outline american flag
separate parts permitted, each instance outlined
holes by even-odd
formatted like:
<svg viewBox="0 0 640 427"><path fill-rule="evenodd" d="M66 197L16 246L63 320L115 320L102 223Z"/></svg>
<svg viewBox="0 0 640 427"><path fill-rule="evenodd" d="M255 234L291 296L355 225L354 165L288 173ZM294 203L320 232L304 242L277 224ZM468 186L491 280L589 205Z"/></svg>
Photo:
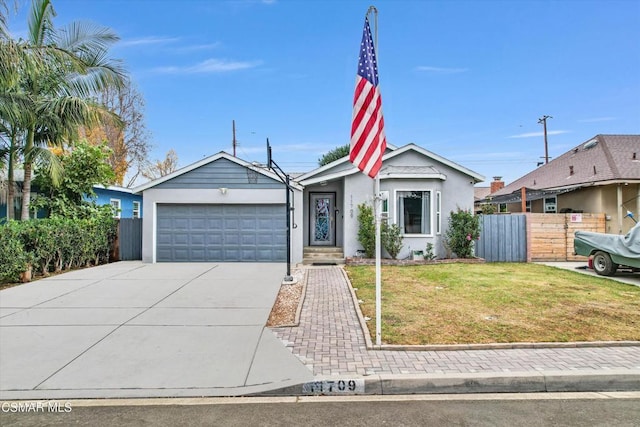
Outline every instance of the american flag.
<svg viewBox="0 0 640 427"><path fill-rule="evenodd" d="M359 59L354 99L350 151L350 161L363 172L372 178L376 176L382 164L382 157L386 149L386 142L378 81L378 70L373 41L368 18L365 18L364 28Z"/></svg>

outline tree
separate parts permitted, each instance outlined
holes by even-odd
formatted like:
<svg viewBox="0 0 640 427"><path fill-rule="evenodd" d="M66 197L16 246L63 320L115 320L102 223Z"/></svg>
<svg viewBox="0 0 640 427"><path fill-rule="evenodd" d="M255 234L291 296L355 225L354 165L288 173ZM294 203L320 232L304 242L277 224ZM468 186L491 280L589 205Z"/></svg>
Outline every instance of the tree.
<svg viewBox="0 0 640 427"><path fill-rule="evenodd" d="M146 178L151 180L159 178L167 175L177 170L178 162L178 157L176 153L172 148L167 153L164 160L156 160L155 163L149 163L141 169L141 174Z"/></svg>
<svg viewBox="0 0 640 427"><path fill-rule="evenodd" d="M3 36L0 42L0 78L4 80L2 87L5 91L3 100L11 99L10 105L0 108L2 122L15 124L17 140L12 141L13 146L22 156L24 173L22 210L21 219L28 219L31 194L31 182L34 165L39 166L43 172L55 172L55 156L47 149L47 145L57 145L74 139L79 125L92 126L108 117L113 121L118 118L94 100L94 95L105 87L122 85L124 74L119 64L108 57L108 48L119 38L109 29L85 24L73 23L61 31L56 31L53 25L54 10L50 0L33 0L28 23L28 36L26 41L15 41Z"/></svg>
<svg viewBox="0 0 640 427"><path fill-rule="evenodd" d="M115 174L108 162L110 154L110 149L104 145L96 146L83 141L75 144L69 151L63 151L57 154L64 171L58 184L54 183L50 176L45 174L38 175L35 180L41 193L34 201L34 206L48 211L50 215L67 216L76 216L77 209L92 204L85 201L85 197L95 198L94 185L107 185L113 182Z"/></svg>
<svg viewBox="0 0 640 427"><path fill-rule="evenodd" d="M337 147L331 150L318 159L318 165L323 166L334 161L342 158L349 155L350 149L350 143L342 146Z"/></svg>
<svg viewBox="0 0 640 427"><path fill-rule="evenodd" d="M108 161L115 173L115 182L122 187L127 172L133 168L137 171L144 166L150 149L149 135L144 120L144 99L142 95L133 85L131 81L127 80L122 88L108 87L102 90L98 97L98 101L120 118L120 122L108 120L92 128L82 127L79 134L95 145L106 143L111 150L111 154ZM128 188L133 184L134 178L125 184Z"/></svg>

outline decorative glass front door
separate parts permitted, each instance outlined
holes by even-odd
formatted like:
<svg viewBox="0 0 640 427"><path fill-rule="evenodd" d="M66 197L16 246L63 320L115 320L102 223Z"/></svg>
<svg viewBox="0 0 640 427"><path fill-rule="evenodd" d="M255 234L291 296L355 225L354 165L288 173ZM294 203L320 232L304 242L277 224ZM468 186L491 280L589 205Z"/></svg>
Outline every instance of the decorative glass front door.
<svg viewBox="0 0 640 427"><path fill-rule="evenodd" d="M335 246L335 222L334 218L335 204L335 193L312 193L310 196L310 245L318 245Z"/></svg>

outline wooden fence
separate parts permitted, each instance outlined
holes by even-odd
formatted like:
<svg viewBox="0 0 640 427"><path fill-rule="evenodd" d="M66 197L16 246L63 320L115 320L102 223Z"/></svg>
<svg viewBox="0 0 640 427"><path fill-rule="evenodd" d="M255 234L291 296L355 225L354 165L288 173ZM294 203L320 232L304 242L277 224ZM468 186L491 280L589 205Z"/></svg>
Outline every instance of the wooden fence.
<svg viewBox="0 0 640 427"><path fill-rule="evenodd" d="M112 246L110 257L111 261L142 260L142 219L123 218L118 220L118 226L116 238Z"/></svg>
<svg viewBox="0 0 640 427"><path fill-rule="evenodd" d="M522 214L520 215L483 215L480 217L481 229L480 239L475 243L475 250L476 256L484 259L488 262L527 262L527 254L526 216Z"/></svg>
<svg viewBox="0 0 640 427"><path fill-rule="evenodd" d="M578 230L604 233L606 229L605 220L605 214L577 213L555 214L531 213L527 215L527 234L529 242L529 261L584 261L586 257L574 255L573 250L574 233Z"/></svg>
<svg viewBox="0 0 640 427"><path fill-rule="evenodd" d="M476 244L476 255L490 262L522 262L553 261L586 261L586 257L573 255L574 248L573 243L575 231L579 230L605 233L605 214L577 213L555 214L528 213L508 215L481 215L481 234L480 239Z"/></svg>

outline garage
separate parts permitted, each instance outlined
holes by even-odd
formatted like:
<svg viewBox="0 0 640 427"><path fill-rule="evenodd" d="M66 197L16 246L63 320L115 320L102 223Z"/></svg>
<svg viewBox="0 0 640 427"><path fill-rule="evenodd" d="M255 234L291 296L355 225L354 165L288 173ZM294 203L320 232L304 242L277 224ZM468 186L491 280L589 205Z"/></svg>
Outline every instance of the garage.
<svg viewBox="0 0 640 427"><path fill-rule="evenodd" d="M158 204L156 214L157 221L156 254L158 262L286 262L286 228L284 204Z"/></svg>
<svg viewBox="0 0 640 427"><path fill-rule="evenodd" d="M279 176L258 162L249 163L227 153L221 152L141 185L133 190L135 194L142 194L143 210L146 214L142 226L142 259L144 263L167 262L258 262L287 263L287 249L290 249L292 263L302 262L302 223L303 206L302 187L293 182L288 189L282 182ZM290 248L287 248L286 203L288 195L291 203Z"/></svg>

